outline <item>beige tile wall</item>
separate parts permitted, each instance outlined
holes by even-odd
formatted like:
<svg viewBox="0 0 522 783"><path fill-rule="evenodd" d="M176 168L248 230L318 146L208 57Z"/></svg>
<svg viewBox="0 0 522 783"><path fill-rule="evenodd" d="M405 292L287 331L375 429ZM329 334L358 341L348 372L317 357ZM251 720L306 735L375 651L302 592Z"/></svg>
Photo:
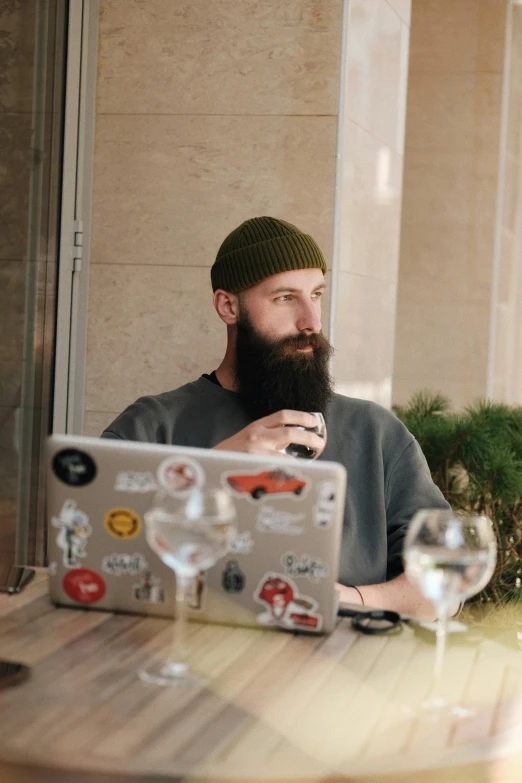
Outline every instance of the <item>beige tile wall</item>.
<svg viewBox="0 0 522 783"><path fill-rule="evenodd" d="M268 213L298 224L318 239L330 263L332 248L342 7L342 0L190 0L101 0L87 364L85 433L98 434L118 412L141 395L174 388L217 366L224 347L225 332L212 307L209 268L223 237L245 219Z"/></svg>
<svg viewBox="0 0 522 783"><path fill-rule="evenodd" d="M222 238L245 218L271 213L296 223L317 238L330 263L334 247L334 216L338 250L332 282L332 319L337 390L390 405L402 185L410 11L411 0L288 0L283 4L270 0L174 1L102 0L101 7L85 421L85 433L96 434L122 409L140 395L173 388L216 366L224 346L224 330L212 308L208 272ZM341 66L342 5L347 5L345 59ZM340 69L344 70L342 117L338 118ZM327 298L324 319L327 333L330 311ZM341 157L336 183L336 153Z"/></svg>
<svg viewBox="0 0 522 783"><path fill-rule="evenodd" d="M492 280L506 2L498 0L412 0L409 76L395 360L393 384L393 400L402 404L420 387L437 390L447 394L458 408L486 394L491 287Z"/></svg>
<svg viewBox="0 0 522 783"><path fill-rule="evenodd" d="M340 171L338 186L338 286L333 315L335 354L335 372L338 392L370 399L386 406L391 405L391 395L402 189L404 130L408 64L410 0L350 0L344 69L345 82L341 124Z"/></svg>

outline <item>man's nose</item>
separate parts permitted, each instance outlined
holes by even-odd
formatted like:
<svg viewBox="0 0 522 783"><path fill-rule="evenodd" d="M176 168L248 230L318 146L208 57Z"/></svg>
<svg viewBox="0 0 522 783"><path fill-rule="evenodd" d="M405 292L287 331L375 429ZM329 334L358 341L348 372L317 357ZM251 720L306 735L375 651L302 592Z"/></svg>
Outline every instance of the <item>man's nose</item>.
<svg viewBox="0 0 522 783"><path fill-rule="evenodd" d="M296 325L299 331L308 334L320 332L322 327L320 310L317 305L312 302L304 302Z"/></svg>

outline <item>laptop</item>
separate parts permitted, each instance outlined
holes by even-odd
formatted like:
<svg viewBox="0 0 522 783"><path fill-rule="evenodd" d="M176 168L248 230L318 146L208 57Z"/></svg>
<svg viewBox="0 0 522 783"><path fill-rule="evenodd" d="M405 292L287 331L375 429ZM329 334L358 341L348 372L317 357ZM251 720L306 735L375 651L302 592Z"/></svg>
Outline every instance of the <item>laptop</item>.
<svg viewBox="0 0 522 783"><path fill-rule="evenodd" d="M334 627L338 603L336 588L346 486L345 467L333 462L304 460L96 438L53 435L47 442L47 493L48 555L51 601L60 605L173 617L175 601L175 575L147 544L145 516L159 489L166 489L181 501L188 496L192 488L202 486L227 488L233 498L236 512L235 531L229 552L207 571L199 573L188 601L190 618L210 622L328 634Z"/></svg>

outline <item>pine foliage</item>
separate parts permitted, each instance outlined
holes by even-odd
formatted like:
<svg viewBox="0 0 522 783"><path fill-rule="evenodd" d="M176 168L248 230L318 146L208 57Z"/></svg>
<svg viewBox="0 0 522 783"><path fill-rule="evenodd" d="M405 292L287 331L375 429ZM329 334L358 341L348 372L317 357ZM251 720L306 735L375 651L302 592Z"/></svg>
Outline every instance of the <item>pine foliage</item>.
<svg viewBox="0 0 522 783"><path fill-rule="evenodd" d="M497 537L498 552L496 570L489 584L474 600L502 603L522 599L522 408L480 400L461 412L451 412L449 400L443 395L427 391L415 393L406 406L395 406L395 413L417 439L427 459L433 478L454 510L488 516L492 521Z"/></svg>

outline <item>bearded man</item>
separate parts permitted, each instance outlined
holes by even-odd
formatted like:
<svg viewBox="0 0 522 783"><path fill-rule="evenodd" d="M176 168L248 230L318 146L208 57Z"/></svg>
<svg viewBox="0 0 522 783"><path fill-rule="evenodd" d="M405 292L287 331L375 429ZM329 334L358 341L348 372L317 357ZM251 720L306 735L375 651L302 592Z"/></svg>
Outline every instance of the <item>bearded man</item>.
<svg viewBox="0 0 522 783"><path fill-rule="evenodd" d="M402 548L409 521L419 508L450 508L432 479L425 459L415 439L393 414L373 403L335 394L328 367L332 349L321 332L321 297L325 288L324 275L328 268L316 241L289 223L268 216L245 221L223 241L211 271L215 310L227 327L227 349L217 370L171 392L141 398L124 411L104 432L103 437L207 448L276 456L291 443L299 443L321 453L319 458L339 462L347 468L348 480L338 584L342 601L427 616L434 612L431 606L408 581L403 573ZM299 428L316 426L310 411L323 412L327 427L327 444L316 434Z"/></svg>

